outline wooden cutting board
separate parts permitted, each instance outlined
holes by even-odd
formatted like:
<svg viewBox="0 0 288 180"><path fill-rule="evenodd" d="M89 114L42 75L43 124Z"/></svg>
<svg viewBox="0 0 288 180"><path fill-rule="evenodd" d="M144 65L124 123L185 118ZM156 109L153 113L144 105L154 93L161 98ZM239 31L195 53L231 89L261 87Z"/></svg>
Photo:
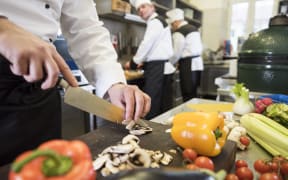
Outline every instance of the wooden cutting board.
<svg viewBox="0 0 288 180"><path fill-rule="evenodd" d="M82 140L87 143L94 157L95 157L104 150L107 146L115 145L119 142L121 142L122 138L128 134L128 132L123 125L115 124L107 122L107 124L94 131L80 137L76 139ZM174 142L170 136L170 134L165 132L165 130L171 128L168 126L148 121L149 126L153 128L153 132L145 135L139 136L140 140L140 146L145 149L158 150L171 154L174 158L172 162L169 166L174 167L183 167L183 159L180 152L174 155L168 152L171 149L176 149L177 145ZM215 165L215 170L217 171L221 169L225 169L228 173L234 164L236 153L237 148L236 143L231 141L227 141L220 155L212 158ZM98 179L103 179L103 177L98 177ZM101 174L97 172L98 176Z"/></svg>

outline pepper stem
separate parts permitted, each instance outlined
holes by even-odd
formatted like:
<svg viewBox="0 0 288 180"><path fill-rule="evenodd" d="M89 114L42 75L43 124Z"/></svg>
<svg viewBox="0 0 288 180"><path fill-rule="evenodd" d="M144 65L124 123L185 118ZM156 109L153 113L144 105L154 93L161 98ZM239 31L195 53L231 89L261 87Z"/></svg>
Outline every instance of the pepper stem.
<svg viewBox="0 0 288 180"><path fill-rule="evenodd" d="M220 129L219 128L218 126L214 131L214 132L216 139L220 138L222 135L222 133Z"/></svg>
<svg viewBox="0 0 288 180"><path fill-rule="evenodd" d="M71 158L70 158L66 156L60 155L56 152L51 150L35 150L25 158L22 160L18 162L14 162L12 165L12 170L17 173L20 172L23 167L28 163L36 158L43 156L48 157L43 161L42 168L42 172L46 177L63 175L68 172L69 172L72 167L73 164Z"/></svg>

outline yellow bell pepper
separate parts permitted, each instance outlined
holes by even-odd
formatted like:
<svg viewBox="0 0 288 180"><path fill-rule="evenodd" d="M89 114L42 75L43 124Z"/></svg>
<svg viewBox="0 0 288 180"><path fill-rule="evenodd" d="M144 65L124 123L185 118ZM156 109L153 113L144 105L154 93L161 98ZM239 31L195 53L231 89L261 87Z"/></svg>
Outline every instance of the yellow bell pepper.
<svg viewBox="0 0 288 180"><path fill-rule="evenodd" d="M227 133L224 129L224 119L223 115L222 115L217 112L184 112L178 114L174 116L171 132L172 139L180 146L183 148L191 148L195 150L199 154L212 157L213 156L217 156L220 152L226 141Z"/></svg>

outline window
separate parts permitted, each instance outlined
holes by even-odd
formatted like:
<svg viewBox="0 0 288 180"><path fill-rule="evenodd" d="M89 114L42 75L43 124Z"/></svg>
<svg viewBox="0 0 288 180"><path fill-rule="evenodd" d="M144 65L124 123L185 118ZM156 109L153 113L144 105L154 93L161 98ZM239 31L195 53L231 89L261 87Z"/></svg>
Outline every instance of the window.
<svg viewBox="0 0 288 180"><path fill-rule="evenodd" d="M269 19L273 16L273 12L275 4L275 0L231 0L230 9L230 14L231 14L229 30L228 30L233 50L235 52L240 51L241 45L251 32L257 32L268 27Z"/></svg>
<svg viewBox="0 0 288 180"><path fill-rule="evenodd" d="M272 16L273 4L273 0L257 0L255 4L255 10L253 32L256 32L263 29L268 28L269 20L273 15Z"/></svg>
<svg viewBox="0 0 288 180"><path fill-rule="evenodd" d="M233 51L235 51L237 47L236 45L238 44L238 39L239 37L243 37L245 34L247 24L248 8L248 2L239 2L241 3L236 3L232 5L232 12L230 34L230 38L233 49Z"/></svg>

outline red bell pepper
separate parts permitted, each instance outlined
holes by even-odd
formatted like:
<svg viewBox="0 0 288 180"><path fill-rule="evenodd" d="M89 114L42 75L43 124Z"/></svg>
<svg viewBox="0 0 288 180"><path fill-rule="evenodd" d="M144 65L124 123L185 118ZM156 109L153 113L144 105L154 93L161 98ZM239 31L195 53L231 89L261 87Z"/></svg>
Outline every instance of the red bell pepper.
<svg viewBox="0 0 288 180"><path fill-rule="evenodd" d="M35 151L29 151L25 152L16 158L11 167L9 175L9 180L50 180L94 180L96 177L96 173L93 169L92 161L92 157L89 149L87 145L81 141L77 140L70 141L62 140L52 140L46 142L39 146Z"/></svg>

